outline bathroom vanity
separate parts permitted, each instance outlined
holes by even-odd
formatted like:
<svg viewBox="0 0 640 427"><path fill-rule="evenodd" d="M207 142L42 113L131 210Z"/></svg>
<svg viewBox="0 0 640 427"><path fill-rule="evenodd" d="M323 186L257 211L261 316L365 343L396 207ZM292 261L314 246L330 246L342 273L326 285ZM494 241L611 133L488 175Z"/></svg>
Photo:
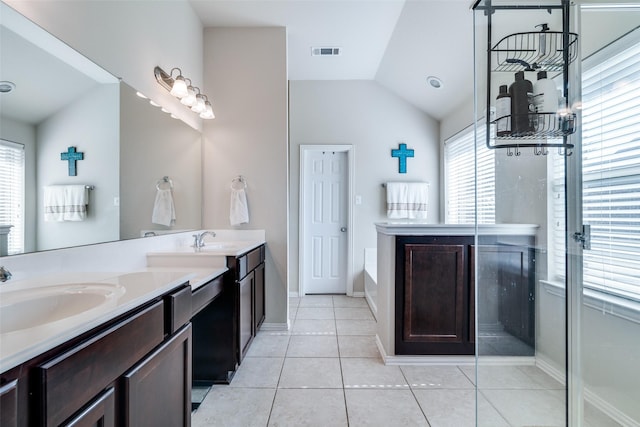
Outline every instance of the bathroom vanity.
<svg viewBox="0 0 640 427"><path fill-rule="evenodd" d="M475 355L475 297L487 308L479 322L479 328L498 325L511 335L532 346L534 338L535 288L535 235L537 226L516 224L480 226L477 241L474 226L403 223L376 223L378 234L378 338L384 358L408 355ZM475 283L481 288L476 292Z"/></svg>
<svg viewBox="0 0 640 427"><path fill-rule="evenodd" d="M104 310L57 320L25 329L12 331L3 330L3 372L0 378L0 422L1 426L116 425L161 425L190 426L191 390L191 289L183 274L133 273L124 278L86 284L68 284L64 295L91 293L90 288L105 283L117 288L124 287L133 295L119 294L118 299L121 303L107 304ZM45 287L20 290L29 303L38 304L30 295L43 291ZM33 336L30 346L22 344L31 332ZM134 281L139 285L136 291Z"/></svg>

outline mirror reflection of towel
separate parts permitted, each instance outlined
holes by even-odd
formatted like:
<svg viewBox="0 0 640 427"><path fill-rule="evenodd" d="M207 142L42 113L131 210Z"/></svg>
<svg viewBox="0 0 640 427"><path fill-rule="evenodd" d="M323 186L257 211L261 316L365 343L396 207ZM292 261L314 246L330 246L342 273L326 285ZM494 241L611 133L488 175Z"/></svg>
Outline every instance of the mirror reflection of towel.
<svg viewBox="0 0 640 427"><path fill-rule="evenodd" d="M44 187L44 218L46 222L55 221L82 221L86 219L87 213L87 207L89 200L88 190L86 185L54 185Z"/></svg>
<svg viewBox="0 0 640 427"><path fill-rule="evenodd" d="M236 189L232 188L231 192L230 209L230 222L232 226L238 225L249 222L248 204L247 203L246 193L244 189Z"/></svg>
<svg viewBox="0 0 640 427"><path fill-rule="evenodd" d="M152 223L168 226L171 226L176 219L174 203L171 191L171 189L158 189L154 204L152 216Z"/></svg>

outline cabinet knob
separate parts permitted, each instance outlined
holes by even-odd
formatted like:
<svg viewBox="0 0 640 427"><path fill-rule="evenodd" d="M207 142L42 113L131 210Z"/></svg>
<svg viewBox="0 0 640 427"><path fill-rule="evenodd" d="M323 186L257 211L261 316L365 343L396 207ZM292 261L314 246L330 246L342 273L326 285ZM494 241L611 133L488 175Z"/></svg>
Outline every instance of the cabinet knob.
<svg viewBox="0 0 640 427"><path fill-rule="evenodd" d="M345 227L341 227L340 230L342 232L346 232L347 230L347 228Z"/></svg>

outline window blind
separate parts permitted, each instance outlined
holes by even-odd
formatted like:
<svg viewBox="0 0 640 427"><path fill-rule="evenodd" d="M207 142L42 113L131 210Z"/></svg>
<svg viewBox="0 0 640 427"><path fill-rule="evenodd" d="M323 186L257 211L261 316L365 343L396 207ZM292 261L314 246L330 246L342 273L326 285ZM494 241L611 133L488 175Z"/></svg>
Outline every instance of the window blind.
<svg viewBox="0 0 640 427"><path fill-rule="evenodd" d="M636 30L584 62L582 88L583 223L591 225L591 250L583 251L583 286L634 299L640 299L640 120L640 30ZM554 185L560 181L558 175L562 167L554 168ZM555 258L564 255L564 248L557 245ZM565 212L556 209L555 216Z"/></svg>
<svg viewBox="0 0 640 427"><path fill-rule="evenodd" d="M485 125L479 125L477 139L474 146L474 130L473 125L445 141L445 163L446 221L453 224L475 224L477 211L478 224L490 224L495 223L495 158L494 151L485 147ZM476 156L477 158L477 210L476 207Z"/></svg>
<svg viewBox="0 0 640 427"><path fill-rule="evenodd" d="M8 255L24 252L24 196L25 154L23 145L3 140L0 140L0 225L12 225L8 238Z"/></svg>

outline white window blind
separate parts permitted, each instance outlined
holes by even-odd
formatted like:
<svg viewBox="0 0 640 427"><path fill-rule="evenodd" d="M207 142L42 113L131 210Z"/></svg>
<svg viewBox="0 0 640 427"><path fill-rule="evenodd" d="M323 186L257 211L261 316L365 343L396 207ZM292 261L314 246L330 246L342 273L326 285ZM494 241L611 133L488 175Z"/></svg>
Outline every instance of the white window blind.
<svg viewBox="0 0 640 427"><path fill-rule="evenodd" d="M24 196L25 154L23 145L3 140L0 140L0 225L12 225L8 238L8 255L24 252Z"/></svg>
<svg viewBox="0 0 640 427"><path fill-rule="evenodd" d="M476 168L476 147L477 149L477 176L478 180L477 197L477 219L479 224L490 224L495 223L495 161L494 151L485 147L485 126L481 124L478 128L477 142L474 147L474 130L472 126L445 141L445 166L446 222L454 224L474 224L476 219L476 182L475 178Z"/></svg>
<svg viewBox="0 0 640 427"><path fill-rule="evenodd" d="M636 300L640 299L640 38L640 29L622 39L585 61L583 68L582 93L583 223L591 225L591 249L583 252L583 266L584 286ZM554 183L560 183L562 167L554 168ZM564 247L557 246L555 257L564 256ZM556 216L565 213L557 209Z"/></svg>

